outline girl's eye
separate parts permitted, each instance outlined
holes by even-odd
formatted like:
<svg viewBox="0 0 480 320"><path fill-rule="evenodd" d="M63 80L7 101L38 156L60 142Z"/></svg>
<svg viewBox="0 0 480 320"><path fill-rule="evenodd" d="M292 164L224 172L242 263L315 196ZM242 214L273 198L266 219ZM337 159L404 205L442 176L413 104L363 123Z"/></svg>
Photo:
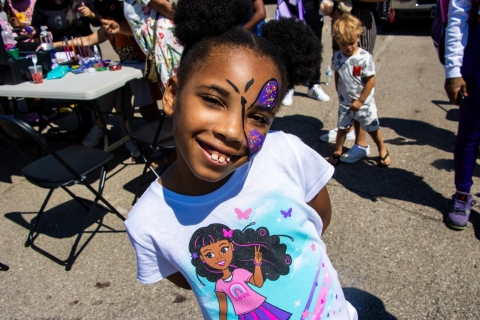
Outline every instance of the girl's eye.
<svg viewBox="0 0 480 320"><path fill-rule="evenodd" d="M206 254L206 257L209 258L213 258L215 255L211 252L210 252Z"/></svg>
<svg viewBox="0 0 480 320"><path fill-rule="evenodd" d="M269 123L268 119L264 116L258 114L254 114L250 116L250 118L259 124L264 125Z"/></svg>
<svg viewBox="0 0 480 320"><path fill-rule="evenodd" d="M204 95L206 96L201 96L201 97L206 104L210 106L220 106L222 105L220 101L215 97L214 96Z"/></svg>
<svg viewBox="0 0 480 320"><path fill-rule="evenodd" d="M221 250L222 253L225 253L229 251L229 248L227 247L222 247Z"/></svg>

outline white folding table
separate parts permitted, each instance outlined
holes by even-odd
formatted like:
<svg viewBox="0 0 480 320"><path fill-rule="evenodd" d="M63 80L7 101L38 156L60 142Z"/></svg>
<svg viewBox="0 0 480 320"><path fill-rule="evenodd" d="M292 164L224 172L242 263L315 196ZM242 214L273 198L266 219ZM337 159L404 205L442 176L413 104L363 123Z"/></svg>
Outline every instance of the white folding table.
<svg viewBox="0 0 480 320"><path fill-rule="evenodd" d="M35 98L76 100L91 101L98 116L101 113L93 100L124 86L131 80L138 79L143 77L142 64L137 65L122 65L122 70L113 71L107 70L90 73L74 74L70 72L60 79L48 80L44 79L42 84L36 84L29 82L25 82L15 85L0 85L0 96L12 97ZM104 146L105 151L110 151L129 140L128 136L108 146L107 136L105 133ZM103 117L100 117L104 126L104 130L106 130Z"/></svg>

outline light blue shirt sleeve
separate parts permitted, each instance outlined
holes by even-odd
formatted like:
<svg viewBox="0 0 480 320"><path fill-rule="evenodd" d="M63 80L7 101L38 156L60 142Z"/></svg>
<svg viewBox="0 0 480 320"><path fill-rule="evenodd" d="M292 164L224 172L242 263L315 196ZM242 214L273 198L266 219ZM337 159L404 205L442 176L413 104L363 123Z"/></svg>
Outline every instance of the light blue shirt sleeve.
<svg viewBox="0 0 480 320"><path fill-rule="evenodd" d="M449 4L448 17L448 24L446 29L445 42L445 68L446 78L452 78L461 77L461 67L463 63L463 58L464 50L467 44L469 28L468 23L472 6L472 0L451 0Z"/></svg>

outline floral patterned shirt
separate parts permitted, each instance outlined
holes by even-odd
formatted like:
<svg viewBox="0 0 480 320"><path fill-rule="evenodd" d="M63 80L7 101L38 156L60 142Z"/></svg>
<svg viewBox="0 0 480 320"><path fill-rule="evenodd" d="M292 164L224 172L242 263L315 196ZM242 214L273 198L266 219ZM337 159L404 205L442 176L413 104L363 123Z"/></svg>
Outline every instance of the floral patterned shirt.
<svg viewBox="0 0 480 320"><path fill-rule="evenodd" d="M133 32L135 39L142 50L147 56L153 49L157 68L161 81L159 85L162 91L165 89L167 81L171 76L176 75L177 70L183 50L183 48L173 34L173 21L163 16L152 8L148 7L149 0L125 0L124 5L124 14ZM154 32L157 32L155 44L153 43L154 39ZM154 30L156 17L157 19L156 30Z"/></svg>

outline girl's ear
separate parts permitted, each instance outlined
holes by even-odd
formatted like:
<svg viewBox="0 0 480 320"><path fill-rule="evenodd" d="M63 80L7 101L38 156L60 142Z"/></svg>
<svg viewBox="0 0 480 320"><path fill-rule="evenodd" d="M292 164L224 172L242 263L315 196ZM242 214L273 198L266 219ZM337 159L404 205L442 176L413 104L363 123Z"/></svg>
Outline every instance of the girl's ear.
<svg viewBox="0 0 480 320"><path fill-rule="evenodd" d="M173 115L173 111L174 101L177 94L178 88L178 78L175 76L173 76L169 78L162 100L162 104L164 112L169 116Z"/></svg>

